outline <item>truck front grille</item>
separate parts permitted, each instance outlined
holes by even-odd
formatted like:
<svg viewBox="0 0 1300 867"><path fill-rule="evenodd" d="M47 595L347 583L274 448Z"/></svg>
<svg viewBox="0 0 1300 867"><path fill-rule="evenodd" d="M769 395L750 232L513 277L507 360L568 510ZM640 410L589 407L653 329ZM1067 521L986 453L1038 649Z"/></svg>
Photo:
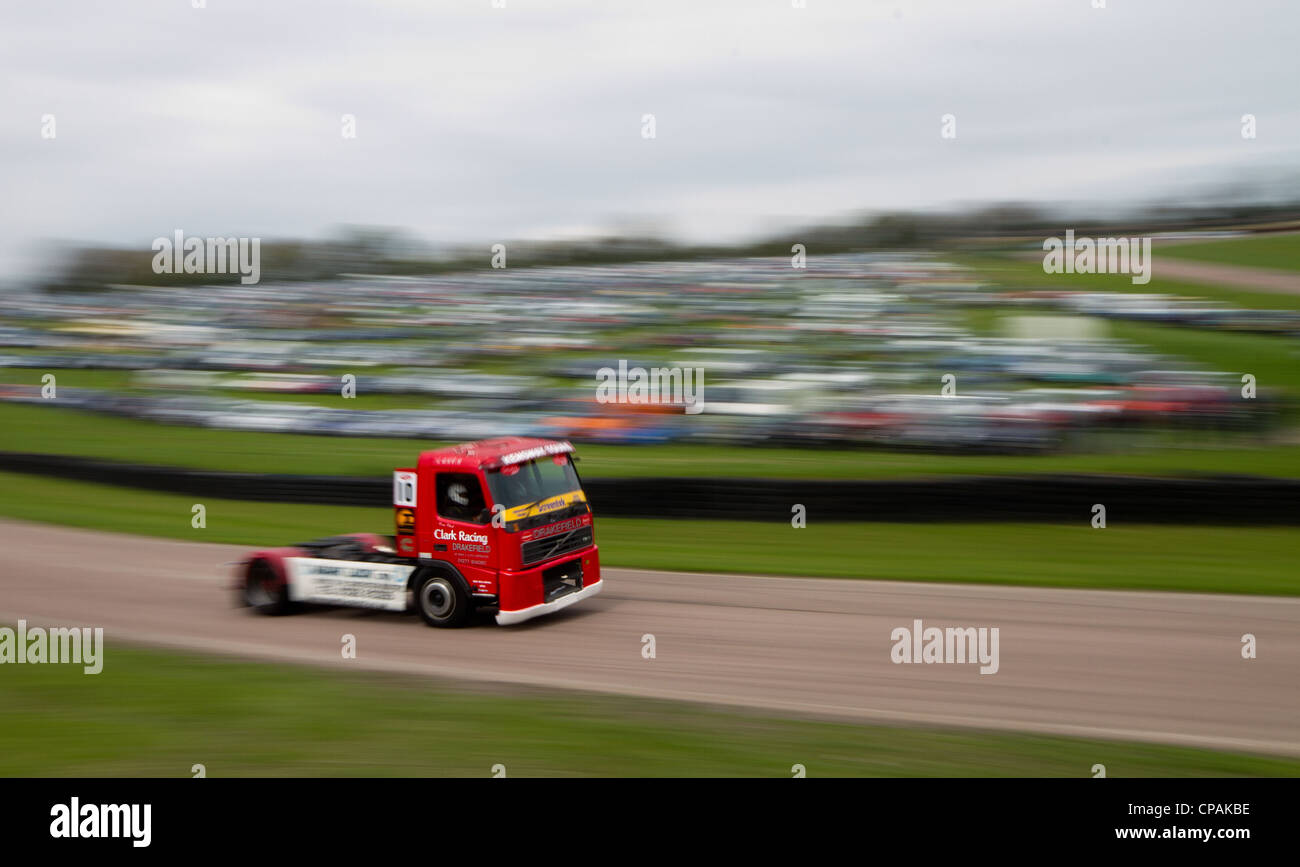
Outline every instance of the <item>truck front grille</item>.
<svg viewBox="0 0 1300 867"><path fill-rule="evenodd" d="M591 526L578 528L568 533L524 543L521 548L522 564L527 566L590 546L594 538Z"/></svg>

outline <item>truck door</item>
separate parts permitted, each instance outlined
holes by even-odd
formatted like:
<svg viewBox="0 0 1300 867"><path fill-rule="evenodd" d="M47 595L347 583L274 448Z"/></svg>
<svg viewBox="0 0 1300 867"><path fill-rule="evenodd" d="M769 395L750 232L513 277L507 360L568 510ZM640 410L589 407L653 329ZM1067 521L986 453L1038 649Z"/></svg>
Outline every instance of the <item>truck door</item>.
<svg viewBox="0 0 1300 867"><path fill-rule="evenodd" d="M474 594L497 594L498 553L495 549L490 513L480 478L475 473L438 471L435 480L435 501L436 515L433 534L433 557L453 563L467 579Z"/></svg>

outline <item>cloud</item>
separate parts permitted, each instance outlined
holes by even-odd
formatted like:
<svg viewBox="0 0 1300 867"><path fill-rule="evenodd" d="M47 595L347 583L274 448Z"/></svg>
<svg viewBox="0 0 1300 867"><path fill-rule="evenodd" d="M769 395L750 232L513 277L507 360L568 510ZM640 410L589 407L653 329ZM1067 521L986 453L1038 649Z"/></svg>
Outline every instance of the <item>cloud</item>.
<svg viewBox="0 0 1300 867"><path fill-rule="evenodd" d="M502 10L485 1L368 3L211 0L200 10L181 0L111 4L22 4L8 11L0 43L0 176L7 202L0 214L0 265L10 266L41 237L140 244L178 228L198 234L315 235L339 224L402 225L429 239L481 243L646 217L695 240L734 239L774 224L877 208L928 207L985 199L1141 198L1270 160L1294 163L1300 118L1293 95L1296 9L1292 4L1157 0L1095 8L1086 0L921 3L811 0L800 10L784 0L634 4L509 0ZM1249 111L1259 118L1259 139L1243 143L1238 118ZM940 115L957 116L958 139L939 138ZM40 139L40 117L56 115L58 139ZM357 139L339 135L343 113L357 117ZM639 136L644 113L656 115L657 139Z"/></svg>

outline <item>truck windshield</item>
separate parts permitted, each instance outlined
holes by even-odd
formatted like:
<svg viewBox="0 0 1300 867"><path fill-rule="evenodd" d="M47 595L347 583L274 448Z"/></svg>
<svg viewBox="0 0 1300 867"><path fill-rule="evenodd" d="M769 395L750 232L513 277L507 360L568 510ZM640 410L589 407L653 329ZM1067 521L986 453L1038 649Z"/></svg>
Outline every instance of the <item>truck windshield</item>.
<svg viewBox="0 0 1300 867"><path fill-rule="evenodd" d="M568 455L559 455L489 471L486 475L493 501L509 509L534 504L559 495L580 490L580 482Z"/></svg>

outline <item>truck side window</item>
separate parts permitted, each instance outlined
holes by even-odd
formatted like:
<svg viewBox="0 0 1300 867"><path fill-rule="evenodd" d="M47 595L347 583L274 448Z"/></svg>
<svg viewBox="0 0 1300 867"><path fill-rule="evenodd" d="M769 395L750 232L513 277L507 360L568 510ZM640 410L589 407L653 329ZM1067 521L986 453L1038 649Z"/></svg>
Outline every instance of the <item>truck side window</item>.
<svg viewBox="0 0 1300 867"><path fill-rule="evenodd" d="M466 473L438 473L436 481L436 505L438 514L446 519L482 524L486 524L491 520L477 475Z"/></svg>

